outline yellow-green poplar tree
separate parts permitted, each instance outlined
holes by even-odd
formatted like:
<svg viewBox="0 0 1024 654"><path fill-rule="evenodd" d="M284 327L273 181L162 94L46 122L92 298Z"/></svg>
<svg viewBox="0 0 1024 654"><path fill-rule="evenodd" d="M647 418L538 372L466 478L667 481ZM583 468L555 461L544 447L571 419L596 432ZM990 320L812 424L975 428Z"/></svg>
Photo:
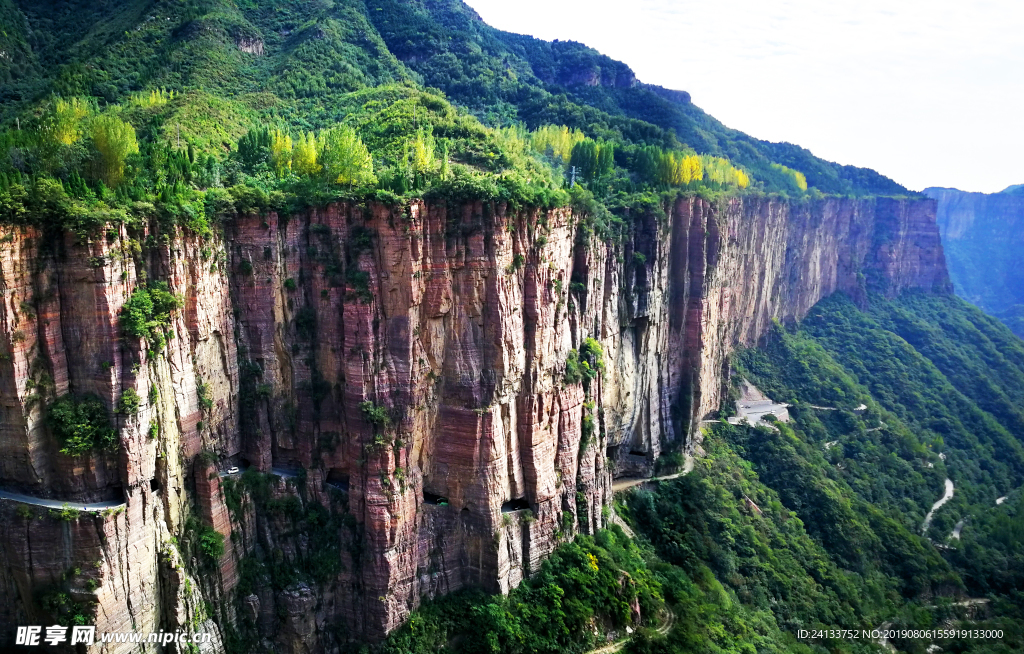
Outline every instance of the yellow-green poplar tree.
<svg viewBox="0 0 1024 654"><path fill-rule="evenodd" d="M425 130L421 128L417 132L411 146L411 162L414 172L422 174L432 172L436 165L435 152L435 144L432 132L429 128Z"/></svg>
<svg viewBox="0 0 1024 654"><path fill-rule="evenodd" d="M564 165L568 165L575 145L583 141L585 137L579 129L571 129L566 126L545 125L540 127L532 133L530 138L533 149L539 152L560 160Z"/></svg>
<svg viewBox="0 0 1024 654"><path fill-rule="evenodd" d="M98 176L111 188L116 187L123 179L126 161L129 155L139 153L135 129L131 125L112 115L104 115L93 119L91 126L91 133L93 142L100 156L96 163Z"/></svg>
<svg viewBox="0 0 1024 654"><path fill-rule="evenodd" d="M271 163L279 177L285 176L292 168L293 150L293 145L291 136L279 130L274 130L271 135L271 145L270 149L271 157Z"/></svg>
<svg viewBox="0 0 1024 654"><path fill-rule="evenodd" d="M54 142L64 145L73 145L83 136L82 123L89 113L89 106L79 98L72 98L69 100L59 99L55 102L50 119L49 132Z"/></svg>
<svg viewBox="0 0 1024 654"><path fill-rule="evenodd" d="M338 126L327 131L321 135L320 161L324 174L328 180L336 184L356 186L376 183L371 155L354 130L347 126Z"/></svg>
<svg viewBox="0 0 1024 654"><path fill-rule="evenodd" d="M292 152L291 165L293 172L299 175L312 176L320 173L322 167L318 162L318 145L316 137L311 131L310 133L302 134L295 140Z"/></svg>

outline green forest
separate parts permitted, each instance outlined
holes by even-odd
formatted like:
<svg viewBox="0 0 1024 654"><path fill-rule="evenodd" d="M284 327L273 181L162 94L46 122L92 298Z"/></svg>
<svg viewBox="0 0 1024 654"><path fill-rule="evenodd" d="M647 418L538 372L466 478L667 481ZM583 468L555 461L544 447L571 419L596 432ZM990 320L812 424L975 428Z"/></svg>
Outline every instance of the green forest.
<svg viewBox="0 0 1024 654"><path fill-rule="evenodd" d="M624 650L638 654L810 652L882 652L872 639L799 639L800 629L1001 629L1003 638L892 639L899 652L925 653L932 644L946 652L1007 653L1024 650L1024 453L1019 440L1024 392L1024 344L997 321L955 297L910 293L895 300L873 297L865 308L840 295L821 301L797 327L776 325L762 347L741 350L733 358L733 380L749 379L776 401L790 402L791 421L754 426L717 423L706 428L702 456L691 474L617 496L616 509L638 534L631 543L618 527L562 547L540 574L506 598L465 594L427 604L381 647L385 652L584 652L595 646L589 629L560 642L551 629L572 628L567 615L614 630L623 618L597 588L578 584L588 565L579 553L588 550L636 582L642 613ZM946 477L955 483L954 498L935 514L926 532L921 529L928 509L942 494ZM626 592L612 589L622 599L632 598L633 586ZM951 535L962 520L958 539Z"/></svg>
<svg viewBox="0 0 1024 654"><path fill-rule="evenodd" d="M35 3L0 0L4 50L22 55L0 61L0 221L17 224L41 224L87 233L107 224L132 224L156 216L165 228L178 225L202 235L235 212L289 210L344 199L398 202L414 197L453 199L469 197L542 207L573 205L591 210L600 236L615 237L623 216L633 207L647 208L677 193L766 192L801 197L810 194L910 194L906 189L871 171L829 164L792 145L761 142L722 126L689 103L687 95L636 83L629 68L577 43L541 41L493 30L458 0L427 3L274 0L235 3L225 0ZM580 75L601 79L597 86L573 84Z"/></svg>

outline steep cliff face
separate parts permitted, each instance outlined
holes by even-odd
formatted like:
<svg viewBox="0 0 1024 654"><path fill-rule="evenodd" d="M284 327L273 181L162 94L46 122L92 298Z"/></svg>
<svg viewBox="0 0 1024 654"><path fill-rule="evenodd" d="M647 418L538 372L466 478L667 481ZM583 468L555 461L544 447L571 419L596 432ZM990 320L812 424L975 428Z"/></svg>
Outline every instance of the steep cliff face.
<svg viewBox="0 0 1024 654"><path fill-rule="evenodd" d="M0 502L3 524L10 526L3 539L3 560L0 566L0 624L9 625L67 623L70 615L92 615L99 631L159 631L162 626L202 628L202 597L165 583L169 574L181 581L188 577L182 565L167 567L173 556L171 541L195 500L183 467L203 448L239 438L236 422L237 376L228 290L222 267L208 265L200 251L209 249L194 238L178 238L143 250L139 242L116 230L84 243L71 235L59 240L33 229L3 229L2 271L4 341L0 362L2 489L59 504L89 502L106 508L87 511L48 508L43 502ZM79 456L63 455L46 421L46 407L56 398L69 393L98 396L112 410L129 388L145 399L137 415L111 415L120 441L116 452L99 451ZM148 276L159 276L187 300L170 327L174 337L159 357L149 357L139 340L119 339L117 315L132 289ZM199 378L211 379L209 394L213 402L204 420L196 388ZM130 651L128 644L107 651Z"/></svg>
<svg viewBox="0 0 1024 654"><path fill-rule="evenodd" d="M671 253L680 274L669 274L684 317L672 310L668 316L680 366L668 365L690 379L680 380L679 391L692 394L690 420L702 419L720 407L727 354L735 344L754 345L775 319L785 323L802 319L818 300L840 290L863 302L870 291L892 296L912 288L951 293L942 245L936 229L933 202L881 198L873 200L828 200L794 205L762 199L732 200L718 211L697 200L679 200L671 237L678 242ZM689 279L687 291L674 285L682 278ZM676 403L686 405L685 396Z"/></svg>
<svg viewBox="0 0 1024 654"><path fill-rule="evenodd" d="M1020 266L1021 254L1024 249L1024 197L1006 192L996 194L966 193L955 189L931 188L923 191L938 202L937 220L947 255L950 275L958 295L993 314L1001 316L1020 335L1024 335L1024 326L1019 317L1014 321L1012 317L1024 314L1024 267Z"/></svg>
<svg viewBox="0 0 1024 654"><path fill-rule="evenodd" d="M5 525L0 573L0 623L53 623L54 605L42 596L62 590L100 622L100 630L216 629L219 636L289 652L321 651L340 639L381 637L404 620L420 599L474 585L507 592L560 543L605 525L612 476L650 473L661 451L699 446L695 425L718 409L730 348L757 340L773 320L799 320L816 301L839 289L863 299L869 289L892 295L908 288L949 289L931 201L829 199L798 205L750 196L713 205L698 198L678 199L661 217L637 216L624 244L588 243L571 211L516 211L484 204L335 205L297 215L239 216L227 226L217 244L178 234L115 233L84 243L69 234L59 243L30 230L5 229L2 260L4 354L0 363L2 488L46 499L126 503L93 516L58 515L30 503L0 500ZM45 420L47 404L64 393L95 394L111 409L128 387L143 399L137 416L117 415L119 453L63 456ZM119 337L117 312L144 279L161 279L185 299L164 352L147 353L147 343ZM601 344L603 369L592 381L566 382L566 361L589 337ZM212 531L224 537L224 551L194 545ZM233 463L249 470L242 476L220 474Z"/></svg>

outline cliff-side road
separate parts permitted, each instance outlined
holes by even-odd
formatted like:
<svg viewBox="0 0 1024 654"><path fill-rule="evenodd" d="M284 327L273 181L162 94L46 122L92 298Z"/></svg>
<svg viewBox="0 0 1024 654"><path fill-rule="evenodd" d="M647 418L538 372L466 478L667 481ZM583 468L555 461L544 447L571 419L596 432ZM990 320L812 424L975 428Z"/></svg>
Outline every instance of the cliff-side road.
<svg viewBox="0 0 1024 654"><path fill-rule="evenodd" d="M612 486L614 494L632 487L647 483L661 481L665 481L677 478L687 474L693 470L694 464L694 458L690 455L686 455L686 457L683 469L679 472L664 476L647 478L621 478L614 481Z"/></svg>
<svg viewBox="0 0 1024 654"><path fill-rule="evenodd" d="M118 502L112 501L91 503L71 502L58 500L38 498L26 495L0 490L0 499L5 499L21 503L57 509L70 508L82 511L99 511L126 506L124 502Z"/></svg>

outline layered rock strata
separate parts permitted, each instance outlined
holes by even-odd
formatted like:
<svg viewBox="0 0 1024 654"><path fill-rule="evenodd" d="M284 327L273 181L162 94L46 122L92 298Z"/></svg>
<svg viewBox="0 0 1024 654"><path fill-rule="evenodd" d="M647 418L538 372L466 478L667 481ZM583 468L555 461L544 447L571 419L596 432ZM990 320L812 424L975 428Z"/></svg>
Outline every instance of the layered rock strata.
<svg viewBox="0 0 1024 654"><path fill-rule="evenodd" d="M504 592L518 584L561 542L605 526L612 476L650 473L662 450L697 447L694 426L719 408L730 348L756 342L774 320L799 320L818 300L839 289L863 300L871 290L891 295L912 288L949 290L932 201L827 199L798 205L759 196L712 203L682 197L659 215L628 216L630 236L619 244L588 238L587 218L562 211L513 210L488 204L334 205L296 215L237 216L213 242L179 234L113 232L100 239L49 239L30 229L5 228L1 265L3 354L0 358L0 488L60 500L125 502L125 508L88 518L0 500L6 531L0 551L0 620L4 625L52 623L57 608L40 597L63 591L107 629L207 629L253 648L292 652L325 651L345 639L379 639L402 622L422 599L473 585ZM48 404L65 393L97 395L111 410L121 440L117 453L63 456L45 418ZM119 337L119 309L144 280L163 280L184 299L163 352L151 352L148 342ZM592 380L566 382L566 361L589 337L601 344L603 368ZM114 415L118 400L129 387L143 400L136 416ZM233 465L247 472L223 475Z"/></svg>

